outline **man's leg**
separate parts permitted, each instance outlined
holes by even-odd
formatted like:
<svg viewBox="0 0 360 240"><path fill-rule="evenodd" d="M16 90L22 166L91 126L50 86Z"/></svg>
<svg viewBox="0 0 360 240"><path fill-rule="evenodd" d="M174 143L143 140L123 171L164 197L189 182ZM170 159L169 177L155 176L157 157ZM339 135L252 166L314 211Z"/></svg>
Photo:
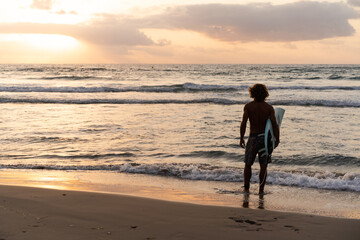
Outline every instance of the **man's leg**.
<svg viewBox="0 0 360 240"><path fill-rule="evenodd" d="M266 181L267 173L267 163L263 164L260 164L260 169L259 178L260 182L259 189L259 194L263 194L264 193L264 189Z"/></svg>
<svg viewBox="0 0 360 240"><path fill-rule="evenodd" d="M250 181L252 174L252 172L251 165L249 165L245 164L244 173L244 190L245 192L249 192L250 185Z"/></svg>
<svg viewBox="0 0 360 240"><path fill-rule="evenodd" d="M245 153L245 158L244 177L244 192L249 192L250 184L250 180L252 175L252 171L251 167L255 160L257 152L256 151L256 138L250 136L247 143Z"/></svg>

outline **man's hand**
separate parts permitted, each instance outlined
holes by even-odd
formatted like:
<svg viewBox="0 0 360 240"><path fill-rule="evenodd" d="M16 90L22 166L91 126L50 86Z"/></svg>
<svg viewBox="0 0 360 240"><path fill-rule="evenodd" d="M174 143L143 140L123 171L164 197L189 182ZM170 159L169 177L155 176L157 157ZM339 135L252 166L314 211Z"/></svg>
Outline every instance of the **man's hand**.
<svg viewBox="0 0 360 240"><path fill-rule="evenodd" d="M244 139L240 139L240 146L243 148L245 148L245 143Z"/></svg>

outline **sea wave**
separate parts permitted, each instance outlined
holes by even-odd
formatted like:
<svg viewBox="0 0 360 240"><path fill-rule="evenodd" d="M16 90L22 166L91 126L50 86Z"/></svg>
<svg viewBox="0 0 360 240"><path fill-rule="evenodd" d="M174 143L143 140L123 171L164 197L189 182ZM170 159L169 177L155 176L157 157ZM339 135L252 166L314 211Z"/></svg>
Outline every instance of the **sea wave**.
<svg viewBox="0 0 360 240"><path fill-rule="evenodd" d="M181 154L177 157L190 158L222 158L230 160L238 160L243 158L243 154L233 153L228 152L224 151L195 151L193 152ZM237 144L236 147L238 147Z"/></svg>
<svg viewBox="0 0 360 240"><path fill-rule="evenodd" d="M52 65L39 65L38 67L36 66L32 66L12 69L13 71L22 72L48 72L54 74L60 74L64 72L68 72L85 71L114 71L114 69L113 68L103 67L94 67L90 66L86 67L77 66L71 67L60 66Z"/></svg>
<svg viewBox="0 0 360 240"><path fill-rule="evenodd" d="M0 92L38 92L61 93L95 93L118 92L156 92L163 93L200 92L235 92L247 90L248 86L246 85L212 85L206 84L184 83L185 84L165 85L131 87L63 87L52 87L30 86L0 86ZM340 90L353 91L360 90L360 86L269 86L268 88L271 90L314 90L318 91L335 90ZM68 77L54 77L53 79L59 79L66 78ZM77 79L85 79L91 77L80 77Z"/></svg>
<svg viewBox="0 0 360 240"><path fill-rule="evenodd" d="M68 80L83 80L93 78L97 78L93 76L86 76L80 75L82 76L72 75L61 75L59 76L42 77L39 79L44 80L63 80L61 79ZM29 78L32 79L38 79L36 78Z"/></svg>
<svg viewBox="0 0 360 240"><path fill-rule="evenodd" d="M16 69L16 71L23 72L43 72L47 69L43 67L26 67L24 68L20 68Z"/></svg>
<svg viewBox="0 0 360 240"><path fill-rule="evenodd" d="M334 100L315 100L307 99L305 100L281 100L269 101L270 104L274 105L295 106L311 106L328 107L339 108L346 107L359 108L360 106L360 102L356 101L348 101L344 100L340 101Z"/></svg>
<svg viewBox="0 0 360 240"><path fill-rule="evenodd" d="M242 89L245 89L249 86L237 86L215 85L200 84L188 83L183 84L167 85L143 86L135 87L50 87L28 86L0 86L0 92L47 92L70 93L91 93L114 92L167 92L171 93L184 92L231 92L238 91ZM65 77L55 77L59 79Z"/></svg>
<svg viewBox="0 0 360 240"><path fill-rule="evenodd" d="M81 70L79 71L113 71L115 70L111 68L101 67L83 67L79 69Z"/></svg>
<svg viewBox="0 0 360 240"><path fill-rule="evenodd" d="M322 154L318 155L298 155L284 156L278 155L273 160L274 165L308 166L343 166L360 167L360 159L356 157L352 156L346 156L339 154ZM244 154L240 153L231 152L225 151L217 151L213 150L211 151L195 151L178 155L177 157L186 158L204 158L209 159L216 158L216 159L220 158L232 161L238 162L242 162L244 159ZM238 149L240 147L236 144L230 147Z"/></svg>
<svg viewBox="0 0 360 240"><path fill-rule="evenodd" d="M55 154L51 154L32 156L19 154L9 155L0 155L0 159L11 159L15 160L22 159L50 159L63 160L84 159L88 160L89 159L105 159L112 158L110 159L117 158L115 159L122 158L128 158L135 157L136 155L132 153L128 152L123 152L125 153L118 153L98 154L86 154L72 155L68 155L64 154L64 155Z"/></svg>
<svg viewBox="0 0 360 240"><path fill-rule="evenodd" d="M337 74L333 74L329 76L328 79L333 80L345 79L344 78L346 77Z"/></svg>
<svg viewBox="0 0 360 240"><path fill-rule="evenodd" d="M56 98L55 99L49 98L31 98L9 97L0 97L0 103L19 103L42 104L207 104L230 105L239 105L244 104L248 101L235 100L223 98L204 98L184 100L176 99L104 99L100 98L92 99L75 99L64 98L60 99ZM269 103L273 105L294 106L308 106L331 107L337 108L339 107L360 108L360 101L347 101L343 100L338 101L334 100L315 100L307 99L305 100L281 100L269 101Z"/></svg>
<svg viewBox="0 0 360 240"><path fill-rule="evenodd" d="M217 98L212 98L196 99L188 100L166 99L156 99L152 100L142 99L52 99L48 98L44 99L34 98L0 98L0 103L21 103L44 104L205 104L214 104L227 105L242 104L246 102Z"/></svg>
<svg viewBox="0 0 360 240"><path fill-rule="evenodd" d="M283 157L278 155L274 161L274 164L279 165L290 165L307 166L311 165L322 166L351 166L360 167L360 159L356 157L352 156L346 156L339 154L326 154L322 155L315 155L311 156L297 155Z"/></svg>
<svg viewBox="0 0 360 240"><path fill-rule="evenodd" d="M86 165L82 166L76 165L61 166L55 165L18 164L12 165L0 165L0 169L33 169L79 171L113 171L122 173L141 174L164 176L190 180L215 181L232 182L243 182L243 172L242 168L215 166L208 164L190 164L168 163L140 164L135 162L115 165ZM275 170L268 173L267 184L323 189L360 192L360 174L351 172L343 173L326 172L284 171ZM254 182L259 182L257 171L254 171Z"/></svg>
<svg viewBox="0 0 360 240"><path fill-rule="evenodd" d="M20 159L43 159L66 160L81 159L87 160L88 159L110 159L111 161L124 160L133 160L138 157L147 158L160 157L163 159L175 157L179 159L191 159L200 158L208 160L213 159L222 159L228 162L236 163L243 162L244 158L244 154L238 151L240 145L234 144L228 145L229 151L214 150L204 151L193 151L176 155L166 152L159 152L148 154L138 154L136 150L128 150L121 152L115 152L92 154L91 153L83 154L70 153L58 154L27 155L21 154L18 155L0 154L0 160L11 161L16 161ZM305 166L314 167L330 167L328 166L336 167L340 166L341 167L360 168L360 158L353 156L349 156L338 154L303 155L298 155L282 156L281 154L277 154L272 160L272 165L277 166L288 166L307 167ZM87 140L75 139L71 138L67 139L51 138L31 138L26 140L32 143L41 143L45 142L60 143L68 143L72 144L75 141L82 141L87 142ZM16 138L10 140L18 142L22 140L21 139Z"/></svg>

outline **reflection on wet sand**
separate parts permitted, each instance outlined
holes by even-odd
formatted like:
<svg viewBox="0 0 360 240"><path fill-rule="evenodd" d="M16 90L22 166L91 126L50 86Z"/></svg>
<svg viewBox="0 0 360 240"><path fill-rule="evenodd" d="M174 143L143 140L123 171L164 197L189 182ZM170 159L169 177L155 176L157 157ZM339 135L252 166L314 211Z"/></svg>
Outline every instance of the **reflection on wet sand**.
<svg viewBox="0 0 360 240"><path fill-rule="evenodd" d="M243 205L242 203L243 208L249 208L250 197L250 193L244 193L243 196ZM258 200L258 204L257 208L260 209L265 209L265 203L264 194L263 194L256 195L260 198ZM255 207L256 207L256 206L252 206ZM255 205L255 203L253 204Z"/></svg>
<svg viewBox="0 0 360 240"><path fill-rule="evenodd" d="M251 194L247 193L244 193L243 196L243 205L241 205L245 208L248 208L249 206L249 195Z"/></svg>
<svg viewBox="0 0 360 240"><path fill-rule="evenodd" d="M264 195L262 194L259 195L258 209L265 209L265 207L263 206L265 206L264 202L265 204Z"/></svg>

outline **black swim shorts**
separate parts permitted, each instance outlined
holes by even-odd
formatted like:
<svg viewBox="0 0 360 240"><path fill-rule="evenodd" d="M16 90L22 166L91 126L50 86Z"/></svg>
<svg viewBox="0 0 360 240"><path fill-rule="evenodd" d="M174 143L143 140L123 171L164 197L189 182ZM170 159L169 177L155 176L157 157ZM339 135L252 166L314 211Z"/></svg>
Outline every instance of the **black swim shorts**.
<svg viewBox="0 0 360 240"><path fill-rule="evenodd" d="M268 157L266 153L265 148L264 137L265 139L264 133L259 133L261 134L250 134L246 146L245 155L245 159L244 161L246 165L253 165L253 164L255 160L257 154L258 156L260 165L261 164L266 164L271 162L271 157Z"/></svg>

